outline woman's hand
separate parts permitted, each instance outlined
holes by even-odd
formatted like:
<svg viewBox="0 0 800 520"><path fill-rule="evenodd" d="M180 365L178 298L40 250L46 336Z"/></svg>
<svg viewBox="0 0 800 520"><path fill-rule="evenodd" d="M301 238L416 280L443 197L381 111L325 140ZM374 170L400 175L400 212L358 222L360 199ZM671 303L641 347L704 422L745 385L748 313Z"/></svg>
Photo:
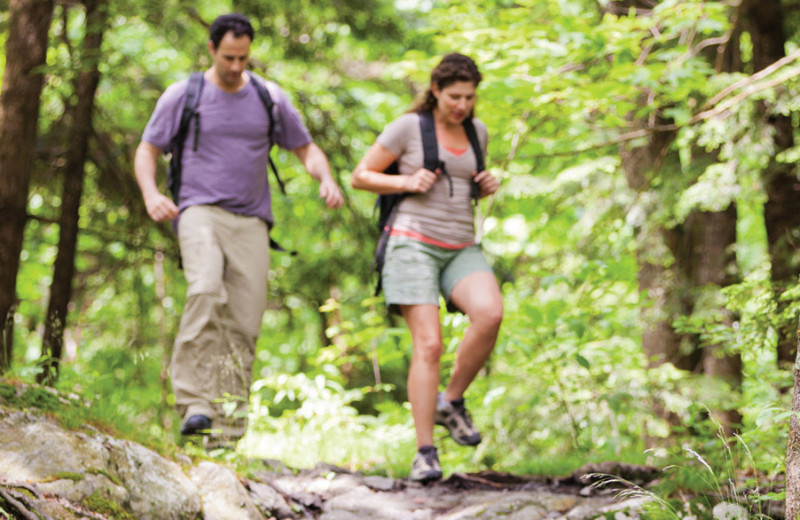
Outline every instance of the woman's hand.
<svg viewBox="0 0 800 520"><path fill-rule="evenodd" d="M499 187L499 181L492 173L487 170L480 172L473 172L473 178L480 188L480 199L496 192Z"/></svg>
<svg viewBox="0 0 800 520"><path fill-rule="evenodd" d="M429 191L440 175L440 171L433 172L424 168L420 168L413 174L406 177L406 191L413 193L425 193Z"/></svg>

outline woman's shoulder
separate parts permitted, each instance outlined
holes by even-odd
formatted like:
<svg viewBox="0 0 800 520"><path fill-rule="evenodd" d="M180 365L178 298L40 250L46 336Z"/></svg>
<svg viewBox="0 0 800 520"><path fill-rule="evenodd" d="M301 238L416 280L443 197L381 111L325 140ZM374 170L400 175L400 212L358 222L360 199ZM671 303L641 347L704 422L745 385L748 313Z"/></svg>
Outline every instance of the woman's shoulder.
<svg viewBox="0 0 800 520"><path fill-rule="evenodd" d="M472 122L476 130L476 132L486 134L488 133L488 129L486 124L481 120L476 117L473 117Z"/></svg>
<svg viewBox="0 0 800 520"><path fill-rule="evenodd" d="M382 134L393 139L407 138L412 135L415 127L419 128L418 117L416 113L405 113L388 124L385 128Z"/></svg>
<svg viewBox="0 0 800 520"><path fill-rule="evenodd" d="M390 125L406 127L419 124L419 117L417 113L413 112L408 112L403 114L394 120Z"/></svg>

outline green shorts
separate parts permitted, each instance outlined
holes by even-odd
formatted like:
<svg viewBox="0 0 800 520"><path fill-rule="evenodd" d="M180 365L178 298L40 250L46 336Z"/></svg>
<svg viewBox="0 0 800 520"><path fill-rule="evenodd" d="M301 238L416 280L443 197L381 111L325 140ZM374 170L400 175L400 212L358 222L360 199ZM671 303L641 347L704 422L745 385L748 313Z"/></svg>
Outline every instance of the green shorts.
<svg viewBox="0 0 800 520"><path fill-rule="evenodd" d="M385 262L382 273L382 282L386 303L392 311L398 311L397 305L433 304L438 305L440 293L444 298L449 311L457 310L450 301L452 291L459 281L472 273L492 270L484 256L480 245L473 245L459 249L449 249L425 243L413 238L398 236L390 236L387 246Z"/></svg>

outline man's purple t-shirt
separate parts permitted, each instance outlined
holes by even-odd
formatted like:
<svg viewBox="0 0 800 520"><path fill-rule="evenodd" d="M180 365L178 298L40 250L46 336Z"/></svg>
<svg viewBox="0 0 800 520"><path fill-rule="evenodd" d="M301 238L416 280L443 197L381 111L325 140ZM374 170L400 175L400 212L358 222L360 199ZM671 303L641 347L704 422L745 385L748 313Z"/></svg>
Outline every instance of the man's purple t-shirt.
<svg viewBox="0 0 800 520"><path fill-rule="evenodd" d="M254 86L249 83L235 93L227 93L205 80L197 112L201 115L191 121L183 149L182 172L179 205L180 212L193 205L215 205L234 213L260 217L271 226L273 222L267 167L270 146L269 125L266 110ZM189 79L172 84L161 96L141 138L158 149L166 150L178 129ZM253 79L265 83L274 102L273 113L275 117L274 144L289 150L309 144L312 140L298 113L285 94L276 84L257 78ZM195 152L195 124L200 124Z"/></svg>

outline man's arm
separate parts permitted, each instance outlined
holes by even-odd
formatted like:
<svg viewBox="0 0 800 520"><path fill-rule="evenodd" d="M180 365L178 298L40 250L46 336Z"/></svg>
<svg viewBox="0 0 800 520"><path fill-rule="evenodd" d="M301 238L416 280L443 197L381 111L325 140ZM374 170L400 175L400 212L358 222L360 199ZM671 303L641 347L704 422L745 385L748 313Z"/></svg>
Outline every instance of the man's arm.
<svg viewBox="0 0 800 520"><path fill-rule="evenodd" d="M344 198L342 193L330 172L330 166L324 152L313 142L306 145L290 150L302 163L307 172L320 183L319 193L320 197L324 199L328 208L333 209L340 207L343 204Z"/></svg>
<svg viewBox="0 0 800 520"><path fill-rule="evenodd" d="M141 141L136 151L134 159L134 170L137 181L143 196L147 211L150 217L157 222L178 218L178 208L170 198L164 195L159 191L156 180L157 168L157 159L163 151L145 141Z"/></svg>

